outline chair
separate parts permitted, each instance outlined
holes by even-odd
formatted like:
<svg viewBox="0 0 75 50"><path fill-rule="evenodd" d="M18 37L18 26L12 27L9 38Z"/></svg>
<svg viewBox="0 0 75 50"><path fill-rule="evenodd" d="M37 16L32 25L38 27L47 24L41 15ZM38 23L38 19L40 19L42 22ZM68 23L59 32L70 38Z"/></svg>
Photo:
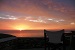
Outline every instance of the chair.
<svg viewBox="0 0 75 50"><path fill-rule="evenodd" d="M72 33L70 39L70 50L75 50L75 31L71 31Z"/></svg>
<svg viewBox="0 0 75 50"><path fill-rule="evenodd" d="M63 50L66 50L64 40L65 42L64 37L64 30L57 31L53 32L45 30L44 31L45 43L45 50L48 48L48 50L52 49L50 50L56 50L57 49L61 50L62 45L63 46ZM49 41L45 40L48 38L49 38Z"/></svg>

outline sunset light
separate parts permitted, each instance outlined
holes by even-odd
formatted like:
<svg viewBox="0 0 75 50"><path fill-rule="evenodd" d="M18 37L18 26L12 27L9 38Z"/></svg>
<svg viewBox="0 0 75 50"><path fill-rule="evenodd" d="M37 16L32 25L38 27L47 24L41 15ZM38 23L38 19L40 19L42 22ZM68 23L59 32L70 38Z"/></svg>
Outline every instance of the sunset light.
<svg viewBox="0 0 75 50"><path fill-rule="evenodd" d="M46 50L46 47L47 49L48 50L61 50L59 49L64 50L69 49L75 50L75 39L74 39L75 37L73 37L75 33L75 0L0 0L0 45L1 43L0 47L0 50L6 50L4 49L11 50L15 50L13 49L18 50L43 50L45 47L45 50ZM64 45L66 47L63 47L63 45L64 43L62 43L60 42L63 42L63 39L65 39L65 41L64 42L67 42L65 43L67 45ZM46 40L49 43L45 43ZM47 47L46 46L47 44ZM74 49L73 48L74 46Z"/></svg>
<svg viewBox="0 0 75 50"><path fill-rule="evenodd" d="M21 28L18 28L16 29L21 31L26 29Z"/></svg>
<svg viewBox="0 0 75 50"><path fill-rule="evenodd" d="M20 31L28 29L28 26L18 25L19 26L15 26L14 29L16 30L20 30Z"/></svg>
<svg viewBox="0 0 75 50"><path fill-rule="evenodd" d="M75 30L75 4L73 0L15 0L17 1L9 0L1 0L0 3L0 30L27 30L31 29L29 30L35 29L39 29L37 30L41 29L43 30L46 29L65 29L69 30L67 29L74 30Z"/></svg>

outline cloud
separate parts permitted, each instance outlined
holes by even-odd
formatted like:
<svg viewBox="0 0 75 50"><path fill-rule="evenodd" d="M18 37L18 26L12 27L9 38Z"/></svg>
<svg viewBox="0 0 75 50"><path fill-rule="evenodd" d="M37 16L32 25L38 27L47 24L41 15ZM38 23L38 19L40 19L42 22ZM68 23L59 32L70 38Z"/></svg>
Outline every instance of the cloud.
<svg viewBox="0 0 75 50"><path fill-rule="evenodd" d="M75 23L73 23L75 20L75 8L71 5L70 1L72 0L69 0L69 3L67 2L68 0L67 1L65 0L0 0L1 1L0 4L0 23L3 22L5 23L6 21L6 23L9 22L8 25L10 23L11 25L12 22L16 24L19 23L26 25L28 25L32 27L33 26L34 27L35 25L35 28L38 28L36 26L38 26L39 24L40 28L45 28L43 27L47 28L51 28L49 27L54 28L50 26L55 26L56 28L56 26L64 28L61 26L67 25L65 26L70 25ZM12 21L13 22L10 21L11 19ZM13 21L14 20L16 21Z"/></svg>
<svg viewBox="0 0 75 50"><path fill-rule="evenodd" d="M47 17L49 18L45 17L39 16L36 17L28 16L24 18L26 19L24 20L33 22L46 23L55 22L56 23L58 22L61 23L66 21L63 19L59 19L51 18Z"/></svg>
<svg viewBox="0 0 75 50"><path fill-rule="evenodd" d="M0 16L0 19L7 20L18 20L18 18L14 16L8 15L2 15L4 16Z"/></svg>

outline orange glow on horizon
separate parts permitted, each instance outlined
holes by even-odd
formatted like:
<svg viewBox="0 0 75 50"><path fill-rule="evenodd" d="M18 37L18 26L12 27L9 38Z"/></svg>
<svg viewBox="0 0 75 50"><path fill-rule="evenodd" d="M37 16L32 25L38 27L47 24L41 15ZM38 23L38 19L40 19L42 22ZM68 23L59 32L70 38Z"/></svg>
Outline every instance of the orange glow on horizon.
<svg viewBox="0 0 75 50"><path fill-rule="evenodd" d="M13 29L22 31L23 30L29 29L29 27L25 25L18 25L14 27L13 28Z"/></svg>

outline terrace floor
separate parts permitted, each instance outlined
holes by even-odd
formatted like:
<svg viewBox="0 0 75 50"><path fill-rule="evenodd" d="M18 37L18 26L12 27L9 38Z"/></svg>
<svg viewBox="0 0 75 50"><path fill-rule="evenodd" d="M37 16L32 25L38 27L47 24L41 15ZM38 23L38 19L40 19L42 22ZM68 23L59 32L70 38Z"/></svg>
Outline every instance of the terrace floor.
<svg viewBox="0 0 75 50"><path fill-rule="evenodd" d="M43 48L31 48L29 49L16 49L19 50L46 50ZM65 49L67 50L71 50L69 46Z"/></svg>

